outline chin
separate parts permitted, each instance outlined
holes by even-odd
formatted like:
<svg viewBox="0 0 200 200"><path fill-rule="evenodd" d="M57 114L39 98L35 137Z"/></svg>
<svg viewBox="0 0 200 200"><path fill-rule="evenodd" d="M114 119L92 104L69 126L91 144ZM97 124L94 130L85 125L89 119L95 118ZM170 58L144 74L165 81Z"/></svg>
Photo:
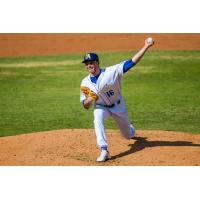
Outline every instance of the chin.
<svg viewBox="0 0 200 200"><path fill-rule="evenodd" d="M91 75L92 74L95 74L95 70L91 69L93 70L90 70Z"/></svg>

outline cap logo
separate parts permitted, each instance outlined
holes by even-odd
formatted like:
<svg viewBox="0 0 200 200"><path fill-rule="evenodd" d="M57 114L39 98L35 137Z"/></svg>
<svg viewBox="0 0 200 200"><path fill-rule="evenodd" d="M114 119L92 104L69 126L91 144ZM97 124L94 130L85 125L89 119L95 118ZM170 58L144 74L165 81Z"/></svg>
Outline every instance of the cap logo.
<svg viewBox="0 0 200 200"><path fill-rule="evenodd" d="M88 53L85 57L85 59L91 59L90 53L89 55Z"/></svg>

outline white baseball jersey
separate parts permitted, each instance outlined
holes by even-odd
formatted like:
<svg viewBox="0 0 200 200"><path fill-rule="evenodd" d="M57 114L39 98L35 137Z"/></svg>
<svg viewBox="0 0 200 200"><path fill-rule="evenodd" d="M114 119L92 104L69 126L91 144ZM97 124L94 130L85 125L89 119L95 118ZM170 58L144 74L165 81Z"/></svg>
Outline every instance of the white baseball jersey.
<svg viewBox="0 0 200 200"><path fill-rule="evenodd" d="M91 81L90 74L82 80L81 85L81 86L85 86L89 88L97 94L99 98L98 99L94 104L94 108L98 107L100 105L110 105L114 104L120 100L120 106L114 107L116 108L110 109L114 110L114 109L119 112L126 112L126 108L124 100L121 93L121 80L123 76L123 66L126 61L124 61L120 63L106 68L105 69L101 69L101 73L98 78L96 84ZM86 98L84 94L85 93L80 92L80 101L83 102Z"/></svg>

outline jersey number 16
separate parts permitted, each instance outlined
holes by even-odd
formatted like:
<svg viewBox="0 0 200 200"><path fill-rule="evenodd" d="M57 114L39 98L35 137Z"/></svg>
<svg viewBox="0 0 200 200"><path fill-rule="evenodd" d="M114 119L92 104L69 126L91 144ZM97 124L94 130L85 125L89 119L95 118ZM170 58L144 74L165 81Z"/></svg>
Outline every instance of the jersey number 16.
<svg viewBox="0 0 200 200"><path fill-rule="evenodd" d="M114 95L114 91L113 90L109 90L111 91L106 92L107 96L110 97Z"/></svg>

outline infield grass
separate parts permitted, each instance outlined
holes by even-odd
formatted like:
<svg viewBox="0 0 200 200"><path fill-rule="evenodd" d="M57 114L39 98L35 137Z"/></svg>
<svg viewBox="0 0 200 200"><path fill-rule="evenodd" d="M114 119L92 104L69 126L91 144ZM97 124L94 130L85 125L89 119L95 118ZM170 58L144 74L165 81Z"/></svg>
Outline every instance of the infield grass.
<svg viewBox="0 0 200 200"><path fill-rule="evenodd" d="M81 63L82 58L82 54L68 54L57 56L41 56L6 58L0 58L0 136L3 136L40 131L71 128L93 128L93 116L92 109L88 111L83 109L79 101L79 86L83 77L87 75L87 71ZM134 123L136 129L170 130L196 133L200 133L200 51L149 51L140 62L135 67L125 74L122 84L123 95L126 100L129 113L129 117ZM118 63L123 60L131 58L135 52L99 52L102 67ZM111 119L106 122L106 128L117 128L115 124Z"/></svg>

